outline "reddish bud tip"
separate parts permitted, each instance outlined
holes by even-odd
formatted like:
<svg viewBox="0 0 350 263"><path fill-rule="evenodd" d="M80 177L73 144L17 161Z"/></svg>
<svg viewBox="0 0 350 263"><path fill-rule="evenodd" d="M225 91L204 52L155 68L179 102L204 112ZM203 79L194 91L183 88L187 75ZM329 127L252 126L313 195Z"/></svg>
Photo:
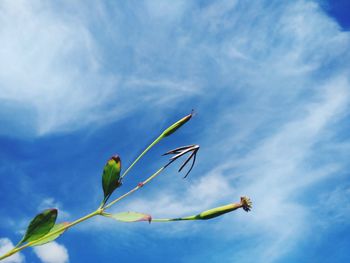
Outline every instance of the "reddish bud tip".
<svg viewBox="0 0 350 263"><path fill-rule="evenodd" d="M150 224L152 220L152 216L148 215L147 217L146 215L146 219L149 223Z"/></svg>
<svg viewBox="0 0 350 263"><path fill-rule="evenodd" d="M184 117L175 123L173 124L169 127L162 133L163 137L165 137L171 135L173 133L183 125L191 119L193 115L193 110L190 114Z"/></svg>
<svg viewBox="0 0 350 263"><path fill-rule="evenodd" d="M115 155L113 156L109 159L116 161L117 163L121 161L119 155Z"/></svg>

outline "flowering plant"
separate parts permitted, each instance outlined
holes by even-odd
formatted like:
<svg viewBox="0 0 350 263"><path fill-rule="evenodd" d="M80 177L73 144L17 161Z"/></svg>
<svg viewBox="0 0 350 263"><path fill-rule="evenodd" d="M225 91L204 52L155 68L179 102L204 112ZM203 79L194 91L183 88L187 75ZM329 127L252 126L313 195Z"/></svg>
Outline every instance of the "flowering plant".
<svg viewBox="0 0 350 263"><path fill-rule="evenodd" d="M138 212L124 212L113 214L106 212L110 207L133 193L150 182L161 173L170 165L183 156L189 153L188 157L179 168L179 173L192 160L190 168L183 178L186 178L194 166L199 149L199 145L194 145L184 146L168 151L163 155L174 155L169 161L150 176L132 189L112 201L108 202L114 191L122 185L122 180L139 160L153 147L162 140L172 134L186 123L193 117L193 112L173 124L166 129L141 153L125 171L121 175L121 160L118 155L114 155L109 159L104 167L102 175L102 186L104 196L100 205L96 210L72 222L56 223L58 211L56 208L47 209L35 216L29 224L23 238L18 243L15 247L0 257L0 261L28 247L43 245L56 239L68 229L93 217L98 216L102 216L124 222L136 222L140 221L155 222L166 222L188 220L205 220L214 218L235 210L241 208L248 212L252 208L252 203L248 197L242 197L238 203L233 203L207 210L195 215L176 218L164 218L154 219L151 215Z"/></svg>

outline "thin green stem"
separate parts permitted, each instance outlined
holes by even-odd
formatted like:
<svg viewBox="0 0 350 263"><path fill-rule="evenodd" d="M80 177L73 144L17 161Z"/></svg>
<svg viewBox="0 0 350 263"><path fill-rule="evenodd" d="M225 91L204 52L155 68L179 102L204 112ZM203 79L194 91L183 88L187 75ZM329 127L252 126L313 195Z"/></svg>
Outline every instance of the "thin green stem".
<svg viewBox="0 0 350 263"><path fill-rule="evenodd" d="M194 220L206 220L214 218L241 208L243 208L247 211L249 211L251 207L251 203L250 199L246 197L242 197L240 203L233 203L226 205L207 210L200 213L199 214L185 217L178 218L164 219L152 219L152 222L169 222L173 221Z"/></svg>
<svg viewBox="0 0 350 263"><path fill-rule="evenodd" d="M159 136L145 149L133 162L125 171L121 176L120 178L122 179L131 169L142 157L164 137L162 132L162 134ZM99 209L100 209L104 208L106 203L108 200L110 196L111 195L107 196L106 196L102 201L99 207Z"/></svg>
<svg viewBox="0 0 350 263"><path fill-rule="evenodd" d="M192 216L180 218L174 218L170 219L166 218L158 219L152 219L151 222L168 222L177 221L192 220L197 220L196 216L194 215Z"/></svg>
<svg viewBox="0 0 350 263"><path fill-rule="evenodd" d="M163 139L163 134L162 134L158 137L145 149L134 161L125 171L121 176L122 179L140 159L154 146L162 139Z"/></svg>
<svg viewBox="0 0 350 263"><path fill-rule="evenodd" d="M22 250L27 247L34 245L45 239L46 239L60 233L65 230L86 220L97 215L101 215L105 210L124 198L136 191L143 186L148 183L162 172L171 162L161 168L144 181L134 188L127 193L119 197L105 206L104 206L109 196L103 200L100 206L97 210L66 225L46 235L45 236L34 241L29 242L21 246L15 248L0 257L0 260L4 259ZM154 146L160 141L164 138L172 134L173 133L189 120L191 119L193 113L191 113L178 121L166 129L145 149L133 162L125 171L121 176L121 179L126 176L126 175L139 160Z"/></svg>
<svg viewBox="0 0 350 263"><path fill-rule="evenodd" d="M166 167L167 166L163 166L154 173L144 181L131 190L125 194L117 198L104 207L102 208L100 207L95 211L70 223L61 228L58 229L41 238L34 241L29 242L22 246L15 248L7 253L0 257L0 260L4 259L24 249L25 248L30 246L42 240L52 236L58 233L82 222L90 218L103 213L105 209L106 209L128 196L142 187L146 184L147 184L161 173Z"/></svg>
<svg viewBox="0 0 350 263"><path fill-rule="evenodd" d="M142 187L148 183L161 173L166 167L167 166L163 166L153 174L144 181L125 194L119 197L112 201L108 204L102 208L102 212L103 211L106 209L107 209L116 203L128 196Z"/></svg>

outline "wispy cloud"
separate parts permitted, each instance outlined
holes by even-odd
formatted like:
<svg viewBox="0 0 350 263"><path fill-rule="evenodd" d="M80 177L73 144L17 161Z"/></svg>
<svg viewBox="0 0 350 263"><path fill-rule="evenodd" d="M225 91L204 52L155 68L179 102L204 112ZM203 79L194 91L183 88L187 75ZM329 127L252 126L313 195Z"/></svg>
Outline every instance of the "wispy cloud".
<svg viewBox="0 0 350 263"><path fill-rule="evenodd" d="M90 32L82 23L71 16L61 17L56 17L54 7L35 1L30 2L24 1L2 1L0 17L2 26L0 33L2 41L0 55L0 79L1 93L0 98L2 106L0 110L3 117L12 112L17 112L12 117L6 120L9 130L2 129L2 133L16 135L15 130L25 130L20 135L31 134L43 134L54 131L71 130L86 124L96 117L92 112L94 108L101 106L111 91L111 87L116 81L113 77L99 73L99 55ZM88 118L82 118L87 110L91 113Z"/></svg>
<svg viewBox="0 0 350 263"><path fill-rule="evenodd" d="M301 238L306 236L313 227L312 222L318 220L319 214L313 215L308 202L304 203L300 201L312 187L333 176L344 168L344 164L334 161L319 163L314 159L318 156L318 144L331 143L325 138L333 133L333 126L341 120L349 105L350 101L348 83L341 81L336 81L327 84L325 87L321 88L322 92L317 101L305 105L301 116L287 122L274 134L262 141L259 147L248 153L246 157L238 161L236 165L242 178L238 188L245 192L249 193L255 202L256 209L249 220L252 224L246 223L257 236L265 235L268 239L274 236L279 238L273 239L268 243L264 239L258 249L263 261L271 262L291 249ZM324 204L319 202L317 210L322 210Z"/></svg>
<svg viewBox="0 0 350 263"><path fill-rule="evenodd" d="M0 116L6 124L2 126L0 133L15 136L19 134L29 136L76 130L89 124L102 124L117 120L125 114L135 109L136 102L155 102L155 106L161 101L166 104L169 100L160 99L159 94L164 94L164 89L173 91L173 95L168 96L173 100L178 97L179 90L186 88L180 80L159 80L155 78L152 82L141 78L136 81L134 74L130 76L106 68L102 49L92 32L89 22L83 14L75 16L65 12L61 15L57 15L56 6L52 3L44 4L39 1L2 1L0 17L2 25L0 35L1 39L0 64L0 99L1 103ZM130 104L126 98L135 102Z"/></svg>
<svg viewBox="0 0 350 263"><path fill-rule="evenodd" d="M208 100L202 97L203 92L215 98L215 87L220 86L221 91L228 90L242 92L249 87L255 94L268 87L274 90L280 86L276 83L283 83L285 93L295 97L303 89L301 85L316 71L344 53L349 42L349 35L338 31L337 25L325 16L315 2L290 2L267 5L263 0L253 5L228 1L219 1L210 5L196 6L183 1L165 6L155 2L145 2L131 12L127 7L112 5L109 10L99 3L93 6L94 13L88 8L81 9L74 16L61 7L62 15L53 12L57 6L34 1L29 3L24 1L4 1L2 5L1 19L2 23L1 38L1 70L0 81L2 106L0 112L7 125L2 127L2 133L15 135L14 130L22 134L40 135L55 132L75 130L90 124L103 124L137 110L137 103L161 107L188 99L189 95ZM133 15L135 19L128 27L124 26L129 17L110 15L111 11ZM105 54L104 47L117 58L117 62L110 66L110 55ZM275 93L270 92L260 99L267 99ZM135 27L144 30L142 34L136 34ZM175 24L181 28L172 34ZM5 118L9 112L14 113L11 118ZM144 17L143 10L147 10L148 18ZM93 27L90 20L96 21ZM330 46L337 46L330 51Z"/></svg>

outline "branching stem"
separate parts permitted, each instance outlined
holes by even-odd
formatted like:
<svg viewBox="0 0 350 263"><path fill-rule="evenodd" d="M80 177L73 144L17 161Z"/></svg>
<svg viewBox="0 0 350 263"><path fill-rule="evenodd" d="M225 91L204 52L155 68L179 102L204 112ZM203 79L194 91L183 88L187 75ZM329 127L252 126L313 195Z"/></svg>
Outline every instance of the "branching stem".
<svg viewBox="0 0 350 263"><path fill-rule="evenodd" d="M148 183L162 172L166 167L167 166L163 166L157 171L149 177L146 180L139 184L131 190L125 194L119 197L112 201L108 204L102 208L102 212L103 211L106 209L107 209L116 203L128 196L142 187Z"/></svg>
<svg viewBox="0 0 350 263"><path fill-rule="evenodd" d="M19 247L16 247L10 251L0 257L0 260L4 259L32 245L57 234L62 232L64 230L69 229L69 228L95 216L100 215L104 212L105 209L109 208L116 203L128 196L142 187L148 183L162 172L167 166L168 165L166 165L157 170L157 171L150 176L144 181L138 185L128 192L117 198L102 208L100 207L96 210L93 212L74 221L46 235L45 236L34 241L29 242Z"/></svg>
<svg viewBox="0 0 350 263"><path fill-rule="evenodd" d="M72 222L48 234L41 238L27 243L21 246L17 247L16 247L7 253L2 256L0 256L0 260L4 259L24 249L25 248L30 246L43 240L47 238L55 235L61 232L62 231L67 229L84 221L88 219L97 215L101 214L101 210L99 209L95 211Z"/></svg>

